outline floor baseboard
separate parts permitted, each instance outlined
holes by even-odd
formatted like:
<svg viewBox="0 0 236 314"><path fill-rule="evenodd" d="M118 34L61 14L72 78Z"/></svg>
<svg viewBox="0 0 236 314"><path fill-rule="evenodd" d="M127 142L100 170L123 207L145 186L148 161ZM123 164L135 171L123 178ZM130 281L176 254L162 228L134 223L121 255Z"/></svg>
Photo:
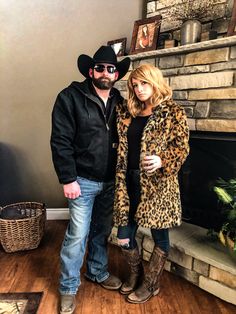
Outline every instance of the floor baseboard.
<svg viewBox="0 0 236 314"><path fill-rule="evenodd" d="M47 220L65 220L69 219L69 209L67 208L47 208Z"/></svg>

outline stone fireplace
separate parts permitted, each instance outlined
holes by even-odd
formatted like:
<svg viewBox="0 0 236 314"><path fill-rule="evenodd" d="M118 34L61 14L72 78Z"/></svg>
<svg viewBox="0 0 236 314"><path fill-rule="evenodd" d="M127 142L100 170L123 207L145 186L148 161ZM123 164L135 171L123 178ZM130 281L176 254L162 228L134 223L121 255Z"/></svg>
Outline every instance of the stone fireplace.
<svg viewBox="0 0 236 314"><path fill-rule="evenodd" d="M235 79L236 59L236 36L221 38L189 45L159 50L151 51L128 56L132 59L131 69L143 63L151 63L160 68L167 81L174 91L173 98L185 108L189 120L189 124L191 131L226 132L236 132L236 111L235 107L236 91ZM116 85L121 91L126 98L126 82L129 72L123 80L116 83Z"/></svg>
<svg viewBox="0 0 236 314"><path fill-rule="evenodd" d="M220 177L227 179L236 177L236 79L235 75L236 63L236 36L231 36L194 44L130 55L132 69L143 63L150 63L160 68L170 86L173 90L173 98L185 108L191 133L190 140L190 154L180 173L180 181L183 209L183 225L171 231L171 251L166 269L183 277L204 289L229 302L236 304L236 258L232 256L218 243L211 243L206 234L208 228L218 228L221 224L220 214L217 210L217 201L212 189L216 179ZM149 231L141 228L138 233L139 240L143 250L143 258L148 260L153 247L153 243ZM129 73L120 81L116 85L126 99L126 83ZM115 242L114 232L110 239Z"/></svg>

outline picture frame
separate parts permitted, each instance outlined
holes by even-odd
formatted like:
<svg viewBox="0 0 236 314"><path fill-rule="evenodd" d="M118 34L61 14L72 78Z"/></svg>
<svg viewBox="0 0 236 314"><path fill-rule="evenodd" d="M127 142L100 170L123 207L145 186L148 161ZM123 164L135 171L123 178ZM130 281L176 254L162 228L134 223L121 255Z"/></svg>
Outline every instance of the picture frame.
<svg viewBox="0 0 236 314"><path fill-rule="evenodd" d="M227 32L227 36L231 36L236 35L236 0L234 0L233 8L232 11L232 15L229 23Z"/></svg>
<svg viewBox="0 0 236 314"><path fill-rule="evenodd" d="M117 57L122 56L126 55L125 54L127 38L119 38L121 39L112 40L107 42L107 45L110 45L113 49L114 50Z"/></svg>
<svg viewBox="0 0 236 314"><path fill-rule="evenodd" d="M161 15L157 15L155 16L135 21L134 24L132 37L130 50L129 54L134 54L146 51L156 50L157 48L158 37L160 32L160 28L162 17Z"/></svg>

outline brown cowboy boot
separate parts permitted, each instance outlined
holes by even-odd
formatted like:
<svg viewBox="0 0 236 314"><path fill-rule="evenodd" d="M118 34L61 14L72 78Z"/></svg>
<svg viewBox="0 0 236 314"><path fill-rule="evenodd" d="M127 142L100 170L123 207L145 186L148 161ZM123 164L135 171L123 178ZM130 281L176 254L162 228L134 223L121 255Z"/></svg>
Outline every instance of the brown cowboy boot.
<svg viewBox="0 0 236 314"><path fill-rule="evenodd" d="M127 297L127 301L131 303L143 303L150 299L151 297L156 295L159 293L160 289L160 279L164 266L165 262L167 258L167 254L160 249L159 247L155 246L150 260L148 269L147 273L145 273L143 282L139 288L133 292Z"/></svg>
<svg viewBox="0 0 236 314"><path fill-rule="evenodd" d="M120 290L120 293L126 295L126 294L130 294L134 289L136 289L138 283L143 275L143 268L140 253L139 255L138 247L135 247L137 248L131 250L123 249L122 248L122 252L126 259L130 267L130 273L129 277L126 282L123 283Z"/></svg>

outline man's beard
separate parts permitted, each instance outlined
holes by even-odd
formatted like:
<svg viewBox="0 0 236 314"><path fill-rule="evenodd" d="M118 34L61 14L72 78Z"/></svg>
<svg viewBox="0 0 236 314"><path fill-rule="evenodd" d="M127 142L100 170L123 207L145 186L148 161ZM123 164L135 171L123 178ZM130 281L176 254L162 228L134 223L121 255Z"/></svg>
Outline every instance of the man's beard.
<svg viewBox="0 0 236 314"><path fill-rule="evenodd" d="M107 78L101 77L97 79L93 77L92 76L92 81L95 86L99 89L104 90L108 90L112 88L115 82L115 80L113 81L110 79L106 77Z"/></svg>

